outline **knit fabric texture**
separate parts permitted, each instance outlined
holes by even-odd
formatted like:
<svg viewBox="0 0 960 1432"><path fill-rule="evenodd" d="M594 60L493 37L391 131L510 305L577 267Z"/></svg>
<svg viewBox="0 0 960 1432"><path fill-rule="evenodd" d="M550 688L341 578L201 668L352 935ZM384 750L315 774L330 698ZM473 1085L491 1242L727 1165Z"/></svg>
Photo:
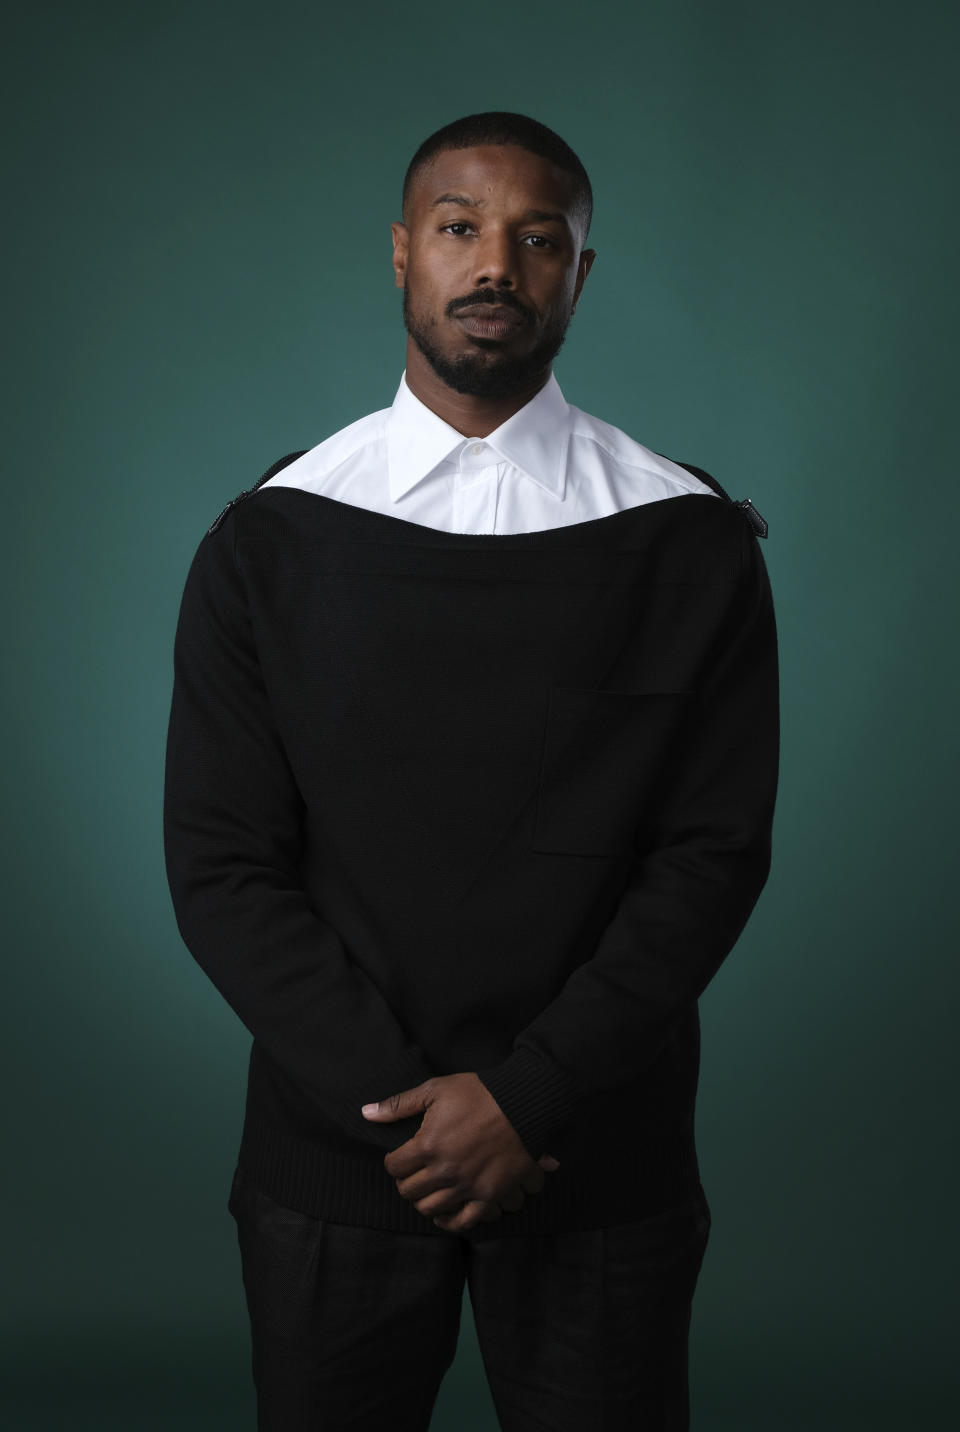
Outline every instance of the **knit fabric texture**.
<svg viewBox="0 0 960 1432"><path fill-rule="evenodd" d="M164 851L174 913L186 947L253 1036L238 1159L248 1177L277 1202L334 1222L449 1237L399 1193L382 1160L417 1132L421 1116L376 1125L360 1107L439 1075L475 1070L534 1159L550 1152L561 1164L519 1210L471 1230L479 1239L600 1227L653 1215L683 1200L700 1182L693 1130L700 1050L697 1000L740 936L768 876L779 757L778 655L772 594L754 523L727 495L686 494L546 531L482 536L445 532L290 487L257 485L228 506L199 542L186 578L176 630L164 791Z"/></svg>

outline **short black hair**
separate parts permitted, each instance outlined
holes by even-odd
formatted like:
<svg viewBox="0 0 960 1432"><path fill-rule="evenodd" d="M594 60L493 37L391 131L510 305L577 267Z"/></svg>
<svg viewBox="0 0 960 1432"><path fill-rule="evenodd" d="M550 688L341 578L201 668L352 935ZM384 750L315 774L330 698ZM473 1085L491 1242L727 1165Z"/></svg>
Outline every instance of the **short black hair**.
<svg viewBox="0 0 960 1432"><path fill-rule="evenodd" d="M572 177L575 183L574 205L583 220L585 243L592 222L593 196L589 178L579 158L558 134L533 118L513 112L489 111L466 116L441 127L422 142L409 163L403 183L402 210L405 223L412 186L420 173L439 152L482 145L515 145L547 159Z"/></svg>

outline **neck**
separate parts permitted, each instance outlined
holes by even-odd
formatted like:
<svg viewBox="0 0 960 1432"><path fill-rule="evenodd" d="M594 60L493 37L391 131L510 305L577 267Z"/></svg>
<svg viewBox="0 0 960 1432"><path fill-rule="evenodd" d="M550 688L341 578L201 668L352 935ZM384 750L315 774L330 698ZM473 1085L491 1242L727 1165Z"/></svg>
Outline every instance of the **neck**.
<svg viewBox="0 0 960 1432"><path fill-rule="evenodd" d="M549 364L528 384L506 397L488 398L459 393L439 378L412 339L408 337L406 356L406 382L410 390L418 399L463 436L485 438L534 397L548 381L552 371Z"/></svg>

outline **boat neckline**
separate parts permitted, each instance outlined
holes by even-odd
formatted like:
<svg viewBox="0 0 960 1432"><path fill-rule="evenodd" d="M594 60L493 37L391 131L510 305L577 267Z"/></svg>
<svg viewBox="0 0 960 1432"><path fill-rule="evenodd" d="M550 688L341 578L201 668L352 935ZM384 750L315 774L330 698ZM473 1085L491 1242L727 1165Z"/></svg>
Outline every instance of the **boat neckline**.
<svg viewBox="0 0 960 1432"><path fill-rule="evenodd" d="M450 541L457 545L478 544L485 546L518 545L562 539L562 534L587 533L598 530L602 526L622 524L624 520L636 514L661 507L680 498L708 499L714 503L719 498L726 505L733 505L712 491L683 493L629 506L597 517L547 528L511 533L473 533L452 531L435 527L382 511L347 502L291 485L272 483L254 489L252 495L280 491L300 493L303 498L326 504L345 520L370 520L373 525L386 524L395 530L403 529L413 535L422 534L432 540Z"/></svg>

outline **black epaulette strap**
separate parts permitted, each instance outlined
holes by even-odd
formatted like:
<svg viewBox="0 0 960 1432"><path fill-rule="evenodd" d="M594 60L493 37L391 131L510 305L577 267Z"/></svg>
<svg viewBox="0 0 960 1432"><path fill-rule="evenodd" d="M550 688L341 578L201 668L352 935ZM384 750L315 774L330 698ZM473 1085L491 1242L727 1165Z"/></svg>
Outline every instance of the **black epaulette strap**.
<svg viewBox="0 0 960 1432"><path fill-rule="evenodd" d="M767 522L753 505L749 498L737 500L733 500L717 480L708 473L690 464L672 459L668 459L697 477L732 505L742 510L750 522L757 537L768 538L769 527Z"/></svg>
<svg viewBox="0 0 960 1432"><path fill-rule="evenodd" d="M303 455L310 450L303 450L288 454L274 463L251 488L245 490L237 495L226 504L207 530L207 536L215 532L228 512L238 503L257 489L285 467Z"/></svg>

